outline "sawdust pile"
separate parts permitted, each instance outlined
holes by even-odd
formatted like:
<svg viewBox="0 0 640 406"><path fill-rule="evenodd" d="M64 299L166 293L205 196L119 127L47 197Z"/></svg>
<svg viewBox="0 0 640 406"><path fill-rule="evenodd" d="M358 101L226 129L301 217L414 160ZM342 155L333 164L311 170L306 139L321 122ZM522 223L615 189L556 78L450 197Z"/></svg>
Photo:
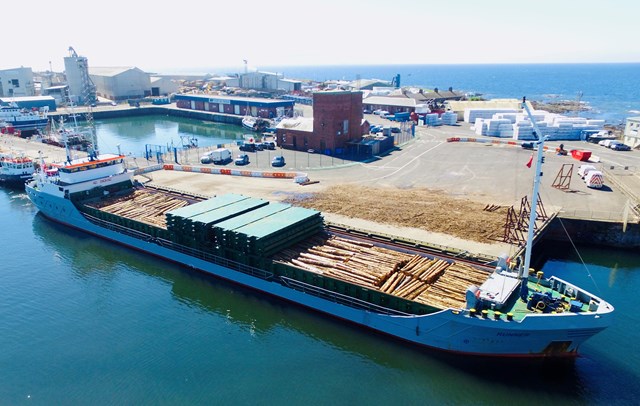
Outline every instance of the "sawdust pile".
<svg viewBox="0 0 640 406"><path fill-rule="evenodd" d="M452 197L441 191L423 189L419 190L409 190L385 188L372 188L350 185L337 185L318 193L289 199L290 203L324 212L328 212L390 225L422 229L427 231L443 233L460 238L479 242L490 243L502 239L508 207L498 206L489 207L483 203Z"/></svg>

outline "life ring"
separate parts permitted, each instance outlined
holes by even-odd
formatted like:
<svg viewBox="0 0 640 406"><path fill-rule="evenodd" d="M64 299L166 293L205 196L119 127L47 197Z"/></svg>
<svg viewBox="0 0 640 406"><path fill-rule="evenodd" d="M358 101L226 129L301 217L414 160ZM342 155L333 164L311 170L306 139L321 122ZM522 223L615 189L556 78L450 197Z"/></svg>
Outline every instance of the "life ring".
<svg viewBox="0 0 640 406"><path fill-rule="evenodd" d="M538 301L536 305L536 309L540 310L544 310L544 309L546 306L544 302L542 301Z"/></svg>

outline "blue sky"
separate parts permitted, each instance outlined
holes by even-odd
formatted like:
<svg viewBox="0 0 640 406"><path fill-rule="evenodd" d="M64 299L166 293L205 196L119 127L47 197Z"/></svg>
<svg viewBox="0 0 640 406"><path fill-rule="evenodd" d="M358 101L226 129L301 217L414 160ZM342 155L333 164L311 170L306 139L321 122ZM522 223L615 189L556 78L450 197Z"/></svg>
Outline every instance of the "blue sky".
<svg viewBox="0 0 640 406"><path fill-rule="evenodd" d="M304 65L377 64L620 62L640 62L640 1L542 0L526 2L499 0L432 1L428 0L347 0L299 1L285 0L222 2L201 0L161 1L137 0L83 1L79 0L11 1L11 6L3 11L3 26L5 33L0 61L0 69L28 66L35 70L63 71L63 59L72 45L79 55L88 57L90 66L134 66L147 71L163 71L229 67L241 69L245 58L252 67Z"/></svg>

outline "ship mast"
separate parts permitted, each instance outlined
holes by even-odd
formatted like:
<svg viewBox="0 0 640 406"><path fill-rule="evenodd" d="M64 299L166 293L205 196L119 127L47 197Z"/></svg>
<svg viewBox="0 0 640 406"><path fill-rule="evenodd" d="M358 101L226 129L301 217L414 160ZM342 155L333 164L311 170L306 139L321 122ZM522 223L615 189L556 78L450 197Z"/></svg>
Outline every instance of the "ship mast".
<svg viewBox="0 0 640 406"><path fill-rule="evenodd" d="M526 246L524 254L524 266L521 268L519 277L521 278L521 290L520 295L523 300L527 300L528 293L527 284L530 265L534 234L535 232L535 223L537 215L537 210L539 187L542 174L541 170L543 161L544 138L541 133L533 116L526 102L526 97L523 97L522 103L522 107L526 112L533 127L533 135L538 139L533 143L537 148L535 167L535 171L532 194L531 201L531 206Z"/></svg>

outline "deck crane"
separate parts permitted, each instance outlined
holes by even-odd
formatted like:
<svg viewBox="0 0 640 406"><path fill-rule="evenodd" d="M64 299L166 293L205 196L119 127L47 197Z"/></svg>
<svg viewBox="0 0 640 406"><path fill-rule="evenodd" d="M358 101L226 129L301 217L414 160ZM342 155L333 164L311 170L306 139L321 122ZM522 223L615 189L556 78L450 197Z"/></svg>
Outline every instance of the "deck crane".
<svg viewBox="0 0 640 406"><path fill-rule="evenodd" d="M522 300L527 301L528 290L527 285L531 256L537 211L538 197L540 181L542 174L541 170L544 159L543 154L545 137L540 130L530 110L525 97L523 97L521 106L528 116L533 128L533 135L538 139L532 143L537 148L537 152L535 160L535 167L534 182L531 201L528 235L525 252L524 265L520 270L521 288L520 296Z"/></svg>

